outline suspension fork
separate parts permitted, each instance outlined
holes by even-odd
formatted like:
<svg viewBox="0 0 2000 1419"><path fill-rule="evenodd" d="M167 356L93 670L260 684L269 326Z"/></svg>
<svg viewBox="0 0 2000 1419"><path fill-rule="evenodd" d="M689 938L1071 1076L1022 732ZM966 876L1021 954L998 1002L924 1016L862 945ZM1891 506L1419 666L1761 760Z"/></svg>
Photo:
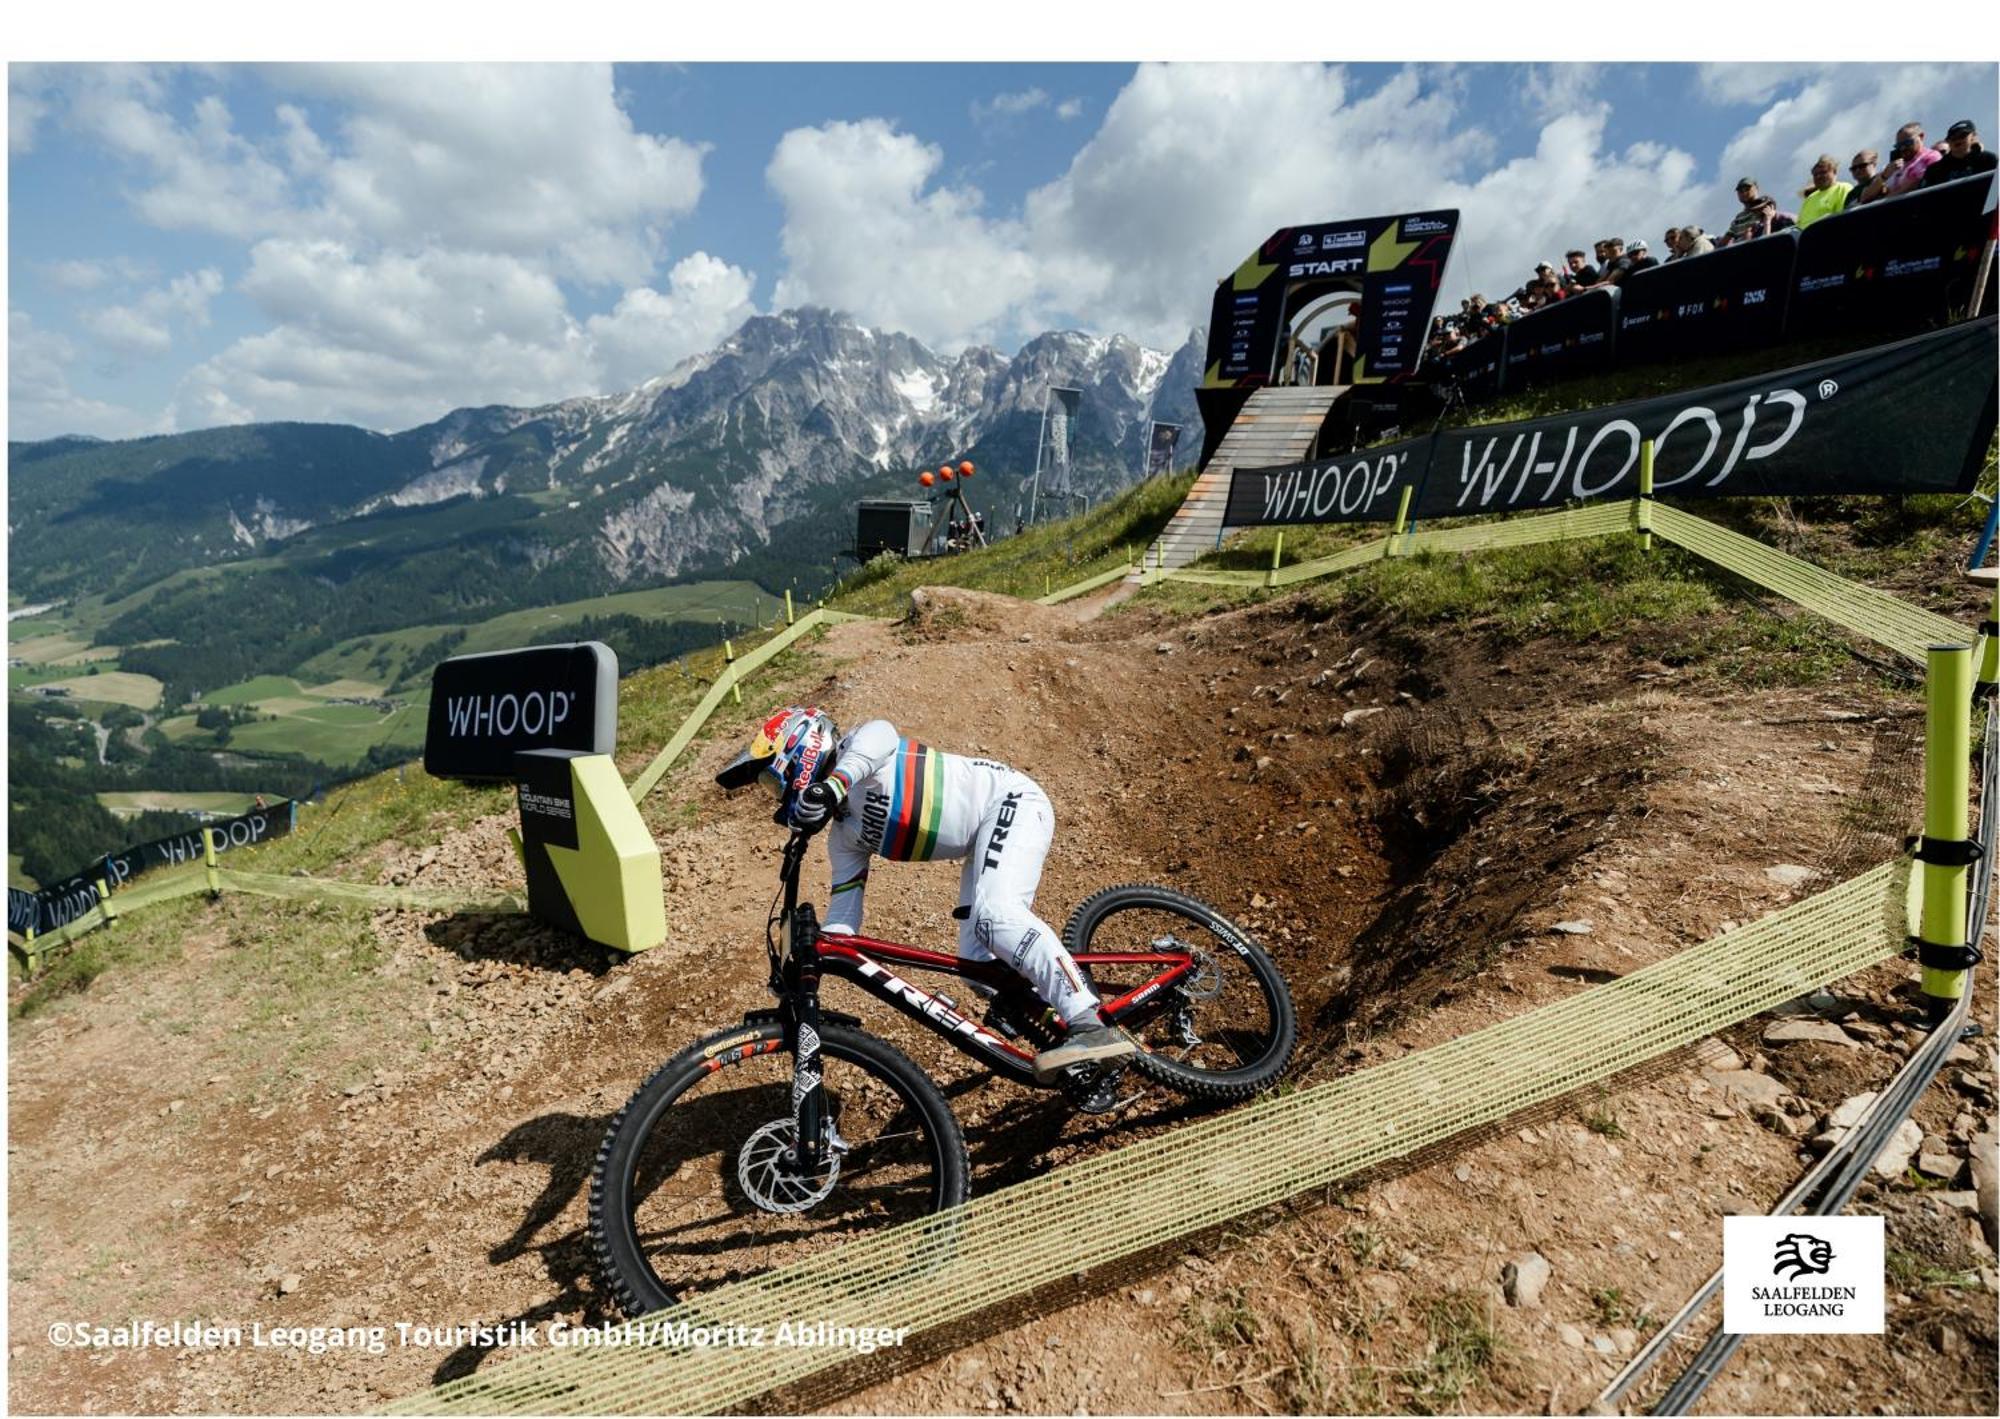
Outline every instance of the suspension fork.
<svg viewBox="0 0 2000 1419"><path fill-rule="evenodd" d="M819 927L813 905L807 903L794 906L786 919L784 1015L785 1039L794 1061L791 1097L794 1127L793 1160L800 1175L818 1178L827 1148L828 1112L823 1077L819 988L821 972L818 956Z"/></svg>

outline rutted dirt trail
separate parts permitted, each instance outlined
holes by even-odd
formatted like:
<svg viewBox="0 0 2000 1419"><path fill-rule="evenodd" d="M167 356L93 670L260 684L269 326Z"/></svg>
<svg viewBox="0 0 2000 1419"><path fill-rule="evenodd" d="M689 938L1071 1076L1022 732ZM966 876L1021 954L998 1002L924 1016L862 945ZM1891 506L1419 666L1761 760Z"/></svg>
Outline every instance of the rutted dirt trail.
<svg viewBox="0 0 2000 1419"><path fill-rule="evenodd" d="M235 897L197 907L178 957L108 974L77 1000L14 1027L11 1038L12 1406L32 1410L338 1410L362 1408L503 1359L486 1348L82 1353L43 1342L50 1321L158 1319L326 1326L603 1319L583 1231L588 1168L609 1117L650 1069L691 1040L765 1004L762 933L780 842L762 801L724 799L707 781L770 702L816 700L845 725L880 714L929 744L1006 759L1044 783L1059 823L1038 906L1055 923L1089 892L1122 880L1163 880L1209 899L1259 935L1292 982L1312 1078L1361 1066L1589 987L1828 880L1767 871L1849 872L1892 851L1851 827L1879 740L1907 712L1863 685L1753 693L1610 656L1421 654L1387 629L1334 627L1284 605L1179 623L1128 610L1101 619L968 593L933 592L906 623L841 625L818 642L808 673L727 711L643 808L662 847L670 937L665 947L619 962L525 921L388 914L314 922L312 965L281 960L291 911ZM1561 1119L1532 1124L1450 1162L1371 1186L1343 1211L1295 1220L1013 1330L956 1337L954 1351L871 1387L810 1399L857 1410L1159 1410L1325 1406L1359 1391L1299 1389L1301 1326L1332 1324L1309 1304L1284 1323L1282 1374L1251 1381L1200 1337L1228 1334L1214 1309L1255 1282L1378 1307L1376 1330L1422 1347L1428 1297L1452 1286L1491 1292L1500 1252L1560 1237L1558 1292L1579 1285L1600 1247L1662 1313L1714 1263L1721 1203L1774 1197L1797 1171L1796 1144L1737 1112L1721 1118L1680 1077L1619 1096L1628 1145ZM828 1004L860 1014L948 1084L984 1191L1173 1120L1155 1101L1120 1119L1074 1117L1054 1098L986 1080L941 1042L834 984ZM870 882L870 930L919 944L952 942L957 864L890 864ZM503 817L426 848L382 847L398 878L426 885L518 884ZM1588 1377L1604 1357L1560 1350L1551 1314L1506 1313L1506 1343ZM1482 1406L1556 1408L1546 1376L1511 1382L1503 1369ZM240 1009L245 971L292 982L257 1006ZM1987 1368L1993 1335L1959 1322ZM1561 1403L1587 1399L1566 1368ZM1954 1408L1952 1385L1924 1392Z"/></svg>

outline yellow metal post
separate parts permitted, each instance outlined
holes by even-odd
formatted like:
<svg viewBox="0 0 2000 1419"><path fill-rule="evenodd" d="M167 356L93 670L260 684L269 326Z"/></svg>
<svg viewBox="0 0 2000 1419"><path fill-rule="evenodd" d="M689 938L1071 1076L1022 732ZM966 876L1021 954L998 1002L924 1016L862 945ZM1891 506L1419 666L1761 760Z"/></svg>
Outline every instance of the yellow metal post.
<svg viewBox="0 0 2000 1419"><path fill-rule="evenodd" d="M112 903L111 893L105 878L99 878L96 884L101 911L107 925L115 921L118 914Z"/></svg>
<svg viewBox="0 0 2000 1419"><path fill-rule="evenodd" d="M794 607L792 591L788 586L784 591L785 613L785 621L787 626L794 624Z"/></svg>
<svg viewBox="0 0 2000 1419"><path fill-rule="evenodd" d="M221 888L217 855L214 833L211 828L205 827L201 829L204 852L204 859L208 893L212 898L219 896Z"/></svg>
<svg viewBox="0 0 2000 1419"><path fill-rule="evenodd" d="M1407 484L1401 491L1399 503L1391 533L1384 546L1384 557L1391 557L1398 554L1397 547L1398 541L1405 533L1410 505L1414 489Z"/></svg>
<svg viewBox="0 0 2000 1419"><path fill-rule="evenodd" d="M1964 993L1969 968L1981 958L1967 938L1967 882L1973 856L1968 842L1970 739L1969 704L1973 671L1971 648L1965 645L1931 645L1927 654L1924 831L1919 850L1923 888L1918 952L1922 990L1932 1022L1941 1020Z"/></svg>
<svg viewBox="0 0 2000 1419"><path fill-rule="evenodd" d="M742 704L742 699L734 670L734 660L733 643L725 638L725 676L729 678L733 702L738 705Z"/></svg>
<svg viewBox="0 0 2000 1419"><path fill-rule="evenodd" d="M2000 580L1996 580L1993 601L1988 617L1979 628L1981 639L1980 667L1974 690L1975 695L1987 695L2000 688Z"/></svg>
<svg viewBox="0 0 2000 1419"><path fill-rule="evenodd" d="M1639 537L1642 550L1651 551L1653 546L1652 515L1652 500L1654 481L1654 440L1641 441L1639 459L1639 493L1634 505L1634 525Z"/></svg>
<svg viewBox="0 0 2000 1419"><path fill-rule="evenodd" d="M1044 595L1046 596L1050 594L1052 590L1052 585L1050 575L1045 569L1044 580Z"/></svg>
<svg viewBox="0 0 2000 1419"><path fill-rule="evenodd" d="M1266 587L1276 586L1276 575L1281 565L1284 540L1284 535L1281 529L1277 534L1273 551L1271 564L1266 581Z"/></svg>

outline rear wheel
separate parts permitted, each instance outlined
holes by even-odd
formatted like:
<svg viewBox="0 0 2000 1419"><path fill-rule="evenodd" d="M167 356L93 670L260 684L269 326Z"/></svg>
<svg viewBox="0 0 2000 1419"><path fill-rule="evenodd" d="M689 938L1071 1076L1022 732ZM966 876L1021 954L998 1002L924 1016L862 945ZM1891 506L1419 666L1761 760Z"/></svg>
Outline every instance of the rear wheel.
<svg viewBox="0 0 2000 1419"><path fill-rule="evenodd" d="M954 1208L966 1198L968 1166L962 1133L937 1087L915 1064L889 1044L844 1026L821 1025L822 1069L835 1142L822 1169L810 1176L790 1167L792 1059L778 1020L754 1021L697 1043L654 1072L613 1120L599 1151L591 1186L589 1224L601 1281L627 1316L643 1315L711 1288L808 1256L855 1236ZM911 1237L912 1269L923 1266L938 1242L933 1234L918 1228Z"/></svg>
<svg viewBox="0 0 2000 1419"><path fill-rule="evenodd" d="M1064 943L1090 976L1095 990L1107 1005L1140 988L1160 971L1159 966L1092 961L1091 953L1187 951L1196 956L1196 969L1173 986L1119 1015L1118 1021L1142 1046L1133 1066L1154 1080L1195 1098L1227 1102L1246 1098L1277 1081L1297 1045L1295 1013L1287 985L1271 958L1233 923L1197 898L1160 886L1135 884L1105 889L1086 900L1072 914L1064 930Z"/></svg>

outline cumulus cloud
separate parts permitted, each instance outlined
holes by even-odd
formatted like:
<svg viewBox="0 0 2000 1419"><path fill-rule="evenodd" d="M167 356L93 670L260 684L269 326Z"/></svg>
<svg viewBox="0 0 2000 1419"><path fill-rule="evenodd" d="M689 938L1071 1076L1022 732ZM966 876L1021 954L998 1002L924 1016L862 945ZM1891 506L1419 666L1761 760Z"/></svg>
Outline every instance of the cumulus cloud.
<svg viewBox="0 0 2000 1419"><path fill-rule="evenodd" d="M49 102L45 92L46 76L41 66L29 64L9 65L8 124L10 154L25 154L33 151L39 129L49 110Z"/></svg>
<svg viewBox="0 0 2000 1419"><path fill-rule="evenodd" d="M240 241L246 267L234 284L269 324L199 363L182 377L173 408L179 426L269 418L341 419L387 428L426 421L461 403L539 403L638 383L723 337L751 311L749 274L703 252L682 259L656 283L670 229L702 196L702 145L639 130L619 101L610 65L286 65L262 71L263 87L278 95L260 112L225 73L143 66L53 66L12 85L13 100L35 99L43 128L55 121L113 158L132 211L148 225ZM163 355L182 330L202 325L225 280L213 267L106 301L101 292L145 279L117 263L76 258L42 268L50 286L72 293L100 292L98 303L75 312L75 330L118 355ZM586 319L574 305L584 302L609 311Z"/></svg>
<svg viewBox="0 0 2000 1419"><path fill-rule="evenodd" d="M1073 97L1061 101L1056 105L1055 112L1057 117L1064 122L1071 121L1081 116L1085 109L1084 101L1080 98Z"/></svg>
<svg viewBox="0 0 2000 1419"><path fill-rule="evenodd" d="M172 348L174 327L198 327L208 325L208 304L223 288L221 273L211 267L179 276L163 286L148 290L133 302L91 309L84 312L81 321L102 344L119 353L131 355L159 355Z"/></svg>
<svg viewBox="0 0 2000 1419"><path fill-rule="evenodd" d="M153 273L145 263L128 257L114 257L103 259L71 258L40 263L38 268L47 284L57 290L72 293L90 292L108 285L136 283L150 278Z"/></svg>
<svg viewBox="0 0 2000 1419"><path fill-rule="evenodd" d="M1039 108L1047 107L1050 103L1050 96L1045 90L1035 87L1023 91L998 93L989 100L973 102L968 108L974 122L983 125L1020 116Z"/></svg>
<svg viewBox="0 0 2000 1419"><path fill-rule="evenodd" d="M1863 147L1878 150L1886 160L1896 128L1909 121L1923 122L1932 141L1941 140L1944 131L1956 118L1991 110L1992 72L1991 65L1856 65L1793 66L1760 86L1744 86L1758 93L1764 109L1729 140L1721 155L1717 187L1732 186L1739 176L1753 176L1785 206L1808 181L1813 160L1824 151L1836 155L1844 169L1848 158Z"/></svg>
<svg viewBox="0 0 2000 1419"><path fill-rule="evenodd" d="M638 131L617 101L609 65L508 65L341 65L287 73L301 92L333 99L345 109L337 146L329 155L301 112L288 119L288 141L317 163L324 189L315 224L325 231L397 245L426 244L482 248L522 256L552 255L563 273L588 281L630 284L651 274L665 226L694 209L702 191L700 146Z"/></svg>
<svg viewBox="0 0 2000 1419"><path fill-rule="evenodd" d="M750 313L751 274L699 252L674 266L665 289L629 289L610 313L578 322L553 276L516 256L439 247L370 257L343 241L270 237L255 247L240 289L273 321L272 329L236 342L193 369L183 381L174 406L180 426L258 419L349 420L384 429L413 426L461 405L530 404L629 387L716 343Z"/></svg>
<svg viewBox="0 0 2000 1419"><path fill-rule="evenodd" d="M782 136L767 170L767 180L787 211L780 244L788 266L774 296L777 307L814 303L835 306L949 349L992 336L1014 317L1017 307L1036 287L1034 260L1017 225L983 215L984 196L971 185L933 185L944 159L942 150L873 118L794 130Z"/></svg>
<svg viewBox="0 0 2000 1419"><path fill-rule="evenodd" d="M647 286L626 291L611 312L591 317L584 325L603 387L614 389L633 387L661 374L686 357L713 348L756 312L751 297L754 281L752 274L700 251L680 261L671 269L665 292Z"/></svg>
<svg viewBox="0 0 2000 1419"><path fill-rule="evenodd" d="M1466 118L1463 86L1404 69L1371 89L1357 89L1337 66L1142 65L1064 173L1028 195L1019 214L988 213L976 190L938 182L943 154L878 119L798 130L781 140L768 175L786 210L778 304L813 299L948 345L999 334L1022 335L1059 320L1171 347L1207 316L1208 292L1262 237L1281 225L1345 214L1462 207L1467 235L1456 258L1466 288L1513 289L1541 257L1610 231L1645 233L1682 220L1697 197L1694 158L1670 145L1646 143L1608 152L1605 104L1556 116L1542 126L1534 150L1487 172L1476 169L1493 141ZM1246 161L1269 151L1282 134L1284 162Z"/></svg>
<svg viewBox="0 0 2000 1419"><path fill-rule="evenodd" d="M77 356L73 344L58 332L38 329L29 313L16 310L9 314L9 437L33 440L81 432L101 437L131 437L159 431L163 422L123 407L79 394L70 385L69 368Z"/></svg>
<svg viewBox="0 0 2000 1419"><path fill-rule="evenodd" d="M1576 111L1592 101L1603 75L1603 66L1595 63L1552 63L1528 65L1522 86L1522 96L1528 106L1544 121Z"/></svg>

